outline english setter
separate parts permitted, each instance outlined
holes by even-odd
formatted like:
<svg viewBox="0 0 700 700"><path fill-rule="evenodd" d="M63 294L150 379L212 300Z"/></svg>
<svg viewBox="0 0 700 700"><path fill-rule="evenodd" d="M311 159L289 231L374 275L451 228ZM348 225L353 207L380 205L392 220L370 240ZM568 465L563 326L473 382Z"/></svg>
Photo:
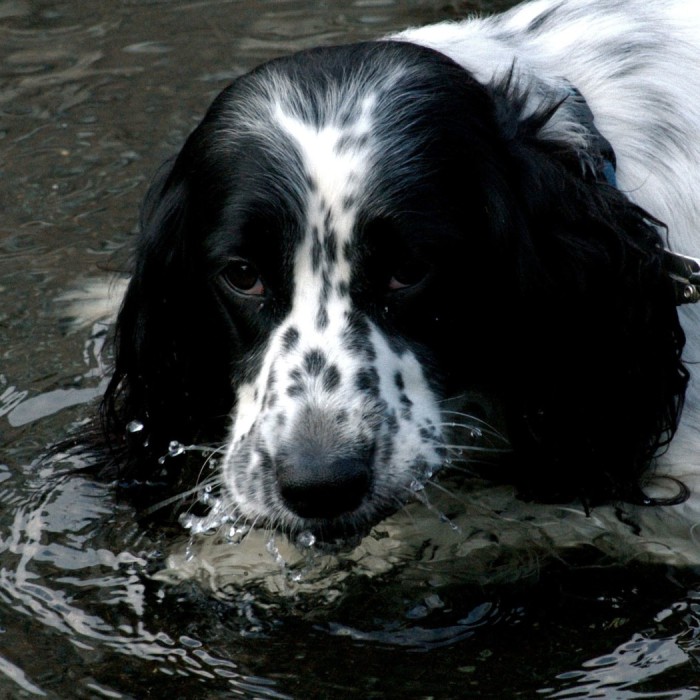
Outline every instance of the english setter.
<svg viewBox="0 0 700 700"><path fill-rule="evenodd" d="M118 465L123 485L162 481L177 493L197 484L176 459L162 461L170 443L219 446L222 458L213 482L229 517L327 541L356 538L411 500L419 489L461 458L474 478L512 486L515 502L546 509L569 503L646 544L671 529L689 544L700 512L700 448L697 371L700 325L696 301L700 269L691 256L700 254L700 4L680 0L535 0L500 15L415 28L378 41L314 49L270 61L237 79L219 95L176 157L165 166L145 198L133 272L117 321L115 370L102 407L111 441L125 448ZM483 464L469 458L483 448L504 448L502 460Z"/></svg>

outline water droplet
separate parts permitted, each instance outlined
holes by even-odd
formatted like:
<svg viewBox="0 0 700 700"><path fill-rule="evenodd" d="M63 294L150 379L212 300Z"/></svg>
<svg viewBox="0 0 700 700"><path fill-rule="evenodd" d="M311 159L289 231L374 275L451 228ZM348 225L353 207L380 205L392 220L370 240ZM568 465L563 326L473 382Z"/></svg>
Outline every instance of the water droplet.
<svg viewBox="0 0 700 700"><path fill-rule="evenodd" d="M425 604L429 609L434 610L443 608L445 605L438 594L431 594L426 596L424 600Z"/></svg>
<svg viewBox="0 0 700 700"><path fill-rule="evenodd" d="M455 532L461 532L461 529L453 520L443 513L439 513L439 518L440 522L446 524Z"/></svg>
<svg viewBox="0 0 700 700"><path fill-rule="evenodd" d="M184 557L186 562L191 562L195 557L195 555L193 549L193 543L194 542L190 541L187 546L185 550Z"/></svg>
<svg viewBox="0 0 700 700"><path fill-rule="evenodd" d="M143 431L144 427L143 423L137 420L132 420L127 424L126 428L127 432L131 433L135 433Z"/></svg>
<svg viewBox="0 0 700 700"><path fill-rule="evenodd" d="M212 487L208 483L199 493L198 498L199 502L205 505L208 504L211 499L212 495Z"/></svg>
<svg viewBox="0 0 700 700"><path fill-rule="evenodd" d="M266 544L266 549L272 556L276 564L277 564L282 568L286 568L287 563L282 556L276 544L274 535L271 535Z"/></svg>
<svg viewBox="0 0 700 700"><path fill-rule="evenodd" d="M248 532L249 532L250 528L249 526L237 526L233 524L226 530L225 536L227 543L232 544L239 544Z"/></svg>
<svg viewBox="0 0 700 700"><path fill-rule="evenodd" d="M193 525L194 525L195 517L190 514L181 514L179 518L179 522L181 526L185 529L192 529Z"/></svg>
<svg viewBox="0 0 700 700"><path fill-rule="evenodd" d="M205 502L208 507L207 515L199 516L189 513L182 514L179 518L179 522L184 528L189 530L194 535L205 535L220 532L223 526L236 520L236 513L230 513L221 498L215 498L211 495L207 494L207 500L203 501L201 492L200 495L200 501ZM228 533L225 537L231 537L231 532ZM238 531L243 533L243 527Z"/></svg>
<svg viewBox="0 0 700 700"><path fill-rule="evenodd" d="M304 548L312 548L316 541L316 537L309 531L302 531L298 536L296 540L297 546Z"/></svg>
<svg viewBox="0 0 700 700"><path fill-rule="evenodd" d="M168 448L168 457L174 457L182 454L185 452L185 448L182 444L177 441L170 441Z"/></svg>

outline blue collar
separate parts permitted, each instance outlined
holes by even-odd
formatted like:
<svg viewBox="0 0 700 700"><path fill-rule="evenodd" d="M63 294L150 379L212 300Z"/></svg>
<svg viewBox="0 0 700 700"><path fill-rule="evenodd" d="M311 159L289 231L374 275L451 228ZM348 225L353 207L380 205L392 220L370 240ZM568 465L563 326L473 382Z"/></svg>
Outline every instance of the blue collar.
<svg viewBox="0 0 700 700"><path fill-rule="evenodd" d="M603 182L617 189L616 166L616 158L614 150L609 141L600 133L594 122L594 115L587 102L579 90L572 85L568 83L566 100L572 117L587 131L589 137L587 149L579 154L579 159L584 175L590 173L599 182Z"/></svg>
<svg viewBox="0 0 700 700"><path fill-rule="evenodd" d="M569 85L567 99L572 98L569 106L574 116L589 133L589 145L586 151L580 154L579 158L584 175L591 173L596 181L617 188L616 159L612 145L598 130L594 123L594 116L584 97L574 86ZM664 249L662 257L663 268L671 280L675 291L676 305L700 302L700 260Z"/></svg>

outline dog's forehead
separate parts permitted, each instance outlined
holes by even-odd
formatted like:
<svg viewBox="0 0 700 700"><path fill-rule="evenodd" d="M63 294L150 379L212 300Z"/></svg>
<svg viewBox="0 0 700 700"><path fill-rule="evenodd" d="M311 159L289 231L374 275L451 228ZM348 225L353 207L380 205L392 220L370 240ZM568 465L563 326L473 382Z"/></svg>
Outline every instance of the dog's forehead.
<svg viewBox="0 0 700 700"><path fill-rule="evenodd" d="M375 118L374 109L377 99L376 91L359 97L352 113L343 115L342 121L334 120L321 124L313 124L288 111L280 104L276 105L273 117L274 122L291 141L301 158L311 193L329 203L336 202L347 205L349 196L360 192L368 169L372 143L372 129Z"/></svg>
<svg viewBox="0 0 700 700"><path fill-rule="evenodd" d="M342 122L332 121L322 124L311 124L277 106L273 119L293 145L300 159L306 185L305 210L305 222L306 235L302 239L302 246L307 249L299 254L297 277L303 279L325 273L327 286L329 271L333 271L336 283L349 280L346 251L352 237L359 211L359 204L370 187L373 145L372 132L376 94L368 93L355 107L351 115L346 115Z"/></svg>
<svg viewBox="0 0 700 700"><path fill-rule="evenodd" d="M326 198L338 200L350 190L370 192L371 162L391 160L392 169L402 170L401 164L415 156L422 138L413 127L421 120L429 130L436 126L424 118L439 91L431 78L436 71L433 54L414 46L377 43L370 47L332 47L320 53L304 53L285 59L277 59L240 78L225 92L224 109L214 113L221 144L252 143L264 152L267 158L284 173L284 179L294 179L296 192L306 195L310 185L321 187ZM302 167L293 172L300 158Z"/></svg>

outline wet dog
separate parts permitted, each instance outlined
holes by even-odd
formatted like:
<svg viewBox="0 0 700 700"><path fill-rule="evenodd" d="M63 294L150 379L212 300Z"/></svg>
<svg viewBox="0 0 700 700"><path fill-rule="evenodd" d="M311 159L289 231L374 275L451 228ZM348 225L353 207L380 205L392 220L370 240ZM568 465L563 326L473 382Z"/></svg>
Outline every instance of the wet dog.
<svg viewBox="0 0 700 700"><path fill-rule="evenodd" d="M421 487L461 460L472 475L509 484L522 501L576 503L620 521L619 511L599 504L628 504L624 520L636 537L647 513L662 511L686 528L700 512L695 489L700 473L700 436L697 431L697 382L691 378L700 338L697 309L679 304L697 299L695 262L669 253L700 254L700 9L682 0L538 0L496 17L427 26L373 42L314 49L271 61L240 77L220 94L177 156L165 166L146 196L133 271L116 326L116 366L102 406L111 442L125 447L118 466L123 483L168 482L175 491L197 486L180 473L177 460L161 461L171 442L212 445L221 453L214 484L231 518L330 540L356 537L408 502ZM471 457L494 447L504 459L483 465Z"/></svg>

